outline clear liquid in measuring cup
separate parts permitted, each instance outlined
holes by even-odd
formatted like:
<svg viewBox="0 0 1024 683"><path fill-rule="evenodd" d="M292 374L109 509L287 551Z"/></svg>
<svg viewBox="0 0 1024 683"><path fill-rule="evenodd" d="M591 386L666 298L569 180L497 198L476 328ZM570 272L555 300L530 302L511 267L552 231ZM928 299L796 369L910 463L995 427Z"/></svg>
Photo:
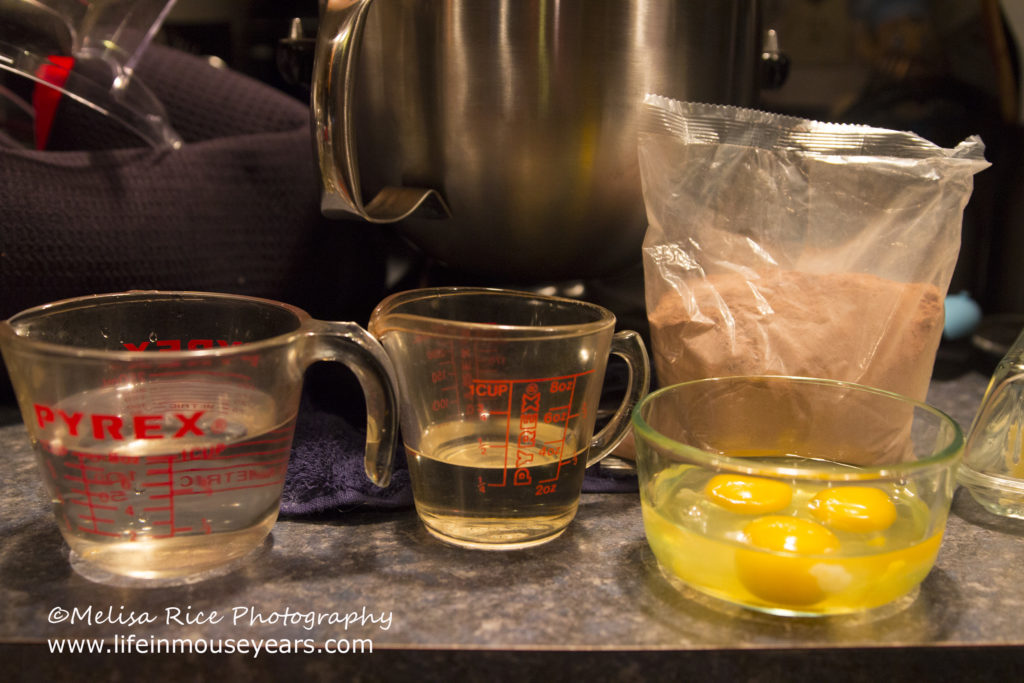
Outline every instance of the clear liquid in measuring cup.
<svg viewBox="0 0 1024 683"><path fill-rule="evenodd" d="M509 441L503 424L486 429L479 424L452 422L433 427L423 438L420 450L406 449L417 510L429 531L443 540L461 546L490 549L519 548L546 542L560 534L576 514L586 463L586 449L580 449L562 426L537 424L535 446L524 456L515 442Z"/></svg>
<svg viewBox="0 0 1024 683"><path fill-rule="evenodd" d="M274 399L263 392L231 384L190 380L167 380L98 389L74 395L55 405L34 407L42 436L34 445L61 530L79 563L117 575L148 579L193 576L240 558L259 546L276 521L287 464L295 419L277 420Z"/></svg>

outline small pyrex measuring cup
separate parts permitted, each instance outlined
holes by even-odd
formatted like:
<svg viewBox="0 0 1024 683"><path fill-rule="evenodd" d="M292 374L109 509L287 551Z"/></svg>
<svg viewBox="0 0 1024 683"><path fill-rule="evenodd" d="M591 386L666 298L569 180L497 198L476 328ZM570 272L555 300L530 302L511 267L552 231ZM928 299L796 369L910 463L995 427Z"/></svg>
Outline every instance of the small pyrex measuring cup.
<svg viewBox="0 0 1024 683"><path fill-rule="evenodd" d="M207 576L233 565L263 543L277 517L305 370L314 360L345 362L362 384L368 413L367 474L377 485L386 485L397 436L397 408L392 366L377 342L355 323L317 321L293 306L266 300L222 294L148 291L92 296L56 302L21 312L0 325L0 346L60 529L72 552L72 563L82 575L101 582L114 579L171 580Z"/></svg>
<svg viewBox="0 0 1024 683"><path fill-rule="evenodd" d="M998 365L991 379L969 432L962 465L958 477L960 483L968 489L974 499L992 513L1024 520L1024 332L1022 332Z"/></svg>
<svg viewBox="0 0 1024 683"><path fill-rule="evenodd" d="M648 356L639 335L631 331L614 332L615 318L610 311L589 303L522 292L473 288L438 288L401 292L381 301L371 316L368 329L379 338L395 365L399 386L402 428L416 509L430 534L463 548L510 549L542 544L560 535L576 514L585 468L607 455L626 434L630 409L649 388ZM592 438L606 365L610 352L625 359L630 375L625 397L610 421Z"/></svg>

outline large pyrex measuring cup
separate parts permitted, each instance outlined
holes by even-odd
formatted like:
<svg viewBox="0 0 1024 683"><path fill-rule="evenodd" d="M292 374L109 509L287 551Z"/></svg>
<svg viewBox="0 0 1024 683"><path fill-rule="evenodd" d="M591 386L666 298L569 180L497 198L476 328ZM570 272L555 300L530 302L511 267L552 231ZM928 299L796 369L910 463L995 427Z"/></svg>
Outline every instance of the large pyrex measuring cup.
<svg viewBox="0 0 1024 683"><path fill-rule="evenodd" d="M469 288L437 288L397 293L381 302L370 317L369 330L380 339L395 365L401 399L401 423L416 508L430 534L458 546L489 549L507 549L537 545L559 536L576 514L585 468L607 455L625 437L631 408L649 388L649 360L639 335L631 331L614 332L615 315L591 303L512 291ZM630 373L625 398L607 425L592 438L606 365L610 352L625 359Z"/></svg>
<svg viewBox="0 0 1024 683"><path fill-rule="evenodd" d="M261 545L277 518L305 369L316 360L344 362L358 378L365 394L368 417L366 452L367 474L375 483L386 486L397 435L396 397L392 366L380 345L355 323L319 321L286 304L241 296L180 292L131 292L71 299L27 310L0 324L0 346L60 529L71 549L73 566L88 578L104 581L121 577L155 580L208 575L233 564Z"/></svg>

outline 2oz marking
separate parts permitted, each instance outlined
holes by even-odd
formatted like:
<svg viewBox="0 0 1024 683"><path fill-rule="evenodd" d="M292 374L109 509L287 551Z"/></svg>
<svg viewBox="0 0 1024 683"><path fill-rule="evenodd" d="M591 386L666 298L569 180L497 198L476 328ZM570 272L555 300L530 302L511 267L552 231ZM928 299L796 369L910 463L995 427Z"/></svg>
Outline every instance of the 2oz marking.
<svg viewBox="0 0 1024 683"><path fill-rule="evenodd" d="M538 496L554 493L556 490L556 486L555 482L550 484L540 484L536 486L536 490L535 495Z"/></svg>

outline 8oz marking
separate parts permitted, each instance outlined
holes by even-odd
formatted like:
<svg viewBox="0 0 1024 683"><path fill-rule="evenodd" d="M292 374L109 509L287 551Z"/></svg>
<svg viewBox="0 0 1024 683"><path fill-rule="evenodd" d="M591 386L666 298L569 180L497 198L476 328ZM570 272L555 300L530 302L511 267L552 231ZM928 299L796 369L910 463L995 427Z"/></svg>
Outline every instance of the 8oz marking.
<svg viewBox="0 0 1024 683"><path fill-rule="evenodd" d="M558 381L556 380L551 382L550 389L550 393L556 393L570 391L574 388L575 381Z"/></svg>

